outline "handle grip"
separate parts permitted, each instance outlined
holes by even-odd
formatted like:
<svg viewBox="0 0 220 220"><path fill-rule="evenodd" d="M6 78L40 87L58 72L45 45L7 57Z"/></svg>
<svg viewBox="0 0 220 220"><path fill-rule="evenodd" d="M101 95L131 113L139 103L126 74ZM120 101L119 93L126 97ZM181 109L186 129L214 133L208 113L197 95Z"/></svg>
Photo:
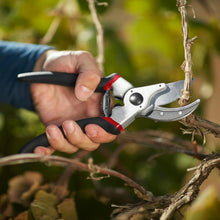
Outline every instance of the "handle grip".
<svg viewBox="0 0 220 220"><path fill-rule="evenodd" d="M29 83L42 83L58 85L66 86L71 87L75 87L76 81L78 77L79 74L72 74L64 72L57 72L45 71L41 71L39 72L35 72L21 73L17 75L17 79L22 82ZM118 74L112 74L107 77L101 78L101 80L96 89L95 92L99 92L104 93L106 90L110 89L115 80L116 80L121 76Z"/></svg>
<svg viewBox="0 0 220 220"><path fill-rule="evenodd" d="M98 125L104 129L106 131L112 134L117 135L123 130L120 124L119 124L113 120L109 117L96 117L92 118L89 118L76 121L76 122L80 127L83 131L85 134L85 126L89 124L94 124ZM19 153L32 153L37 146L41 146L48 147L49 145L48 139L47 138L46 133L44 133L40 135L33 139L22 147ZM59 128L63 134L66 139L62 127L60 126Z"/></svg>

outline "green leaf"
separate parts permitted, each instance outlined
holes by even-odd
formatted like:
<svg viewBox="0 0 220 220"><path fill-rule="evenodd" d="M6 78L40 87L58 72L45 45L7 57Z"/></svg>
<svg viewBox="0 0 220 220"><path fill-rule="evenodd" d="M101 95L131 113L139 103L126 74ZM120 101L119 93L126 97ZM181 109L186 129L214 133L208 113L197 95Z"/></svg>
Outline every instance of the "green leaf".
<svg viewBox="0 0 220 220"><path fill-rule="evenodd" d="M55 204L56 205L58 201L55 195L48 193L44 191L39 191L36 195L35 199L31 205L31 211L34 219L37 220L51 220L58 219L59 216L55 208Z"/></svg>

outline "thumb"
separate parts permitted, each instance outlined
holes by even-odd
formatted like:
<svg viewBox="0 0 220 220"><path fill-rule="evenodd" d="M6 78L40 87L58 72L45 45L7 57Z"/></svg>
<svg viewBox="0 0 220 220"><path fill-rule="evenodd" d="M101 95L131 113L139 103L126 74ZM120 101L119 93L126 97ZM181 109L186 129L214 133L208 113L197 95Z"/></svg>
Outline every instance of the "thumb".
<svg viewBox="0 0 220 220"><path fill-rule="evenodd" d="M99 75L93 73L85 72L80 74L79 75L76 84L75 90L75 94L78 100L79 99L81 101L85 101L93 94L99 83L101 78L100 77Z"/></svg>

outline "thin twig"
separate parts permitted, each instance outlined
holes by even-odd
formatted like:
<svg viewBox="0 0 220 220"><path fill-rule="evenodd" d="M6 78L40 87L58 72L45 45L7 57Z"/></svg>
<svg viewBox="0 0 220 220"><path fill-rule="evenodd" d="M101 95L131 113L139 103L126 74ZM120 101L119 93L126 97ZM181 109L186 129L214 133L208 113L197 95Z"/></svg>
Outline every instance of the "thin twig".
<svg viewBox="0 0 220 220"><path fill-rule="evenodd" d="M52 40L55 35L58 28L61 22L62 17L64 13L64 10L63 10L66 3L64 0L60 0L56 6L55 10L53 11L53 15L55 15L55 17L52 22L48 30L44 36L41 40L40 43L43 44L48 44Z"/></svg>
<svg viewBox="0 0 220 220"><path fill-rule="evenodd" d="M73 7L70 5L75 3L71 3L71 1L65 0L60 0L56 6L54 10L52 10L49 14L49 16L54 16L54 18L51 24L43 38L41 39L40 43L43 44L47 44L51 42L55 35L57 31L60 26L63 17L69 18L68 19L72 22L77 21L78 17L79 17L78 10L71 10L71 14L68 9L69 7ZM74 27L74 30L76 30L76 27ZM75 8L74 5L72 6ZM72 25L74 25L73 23ZM71 30L70 31L71 33Z"/></svg>
<svg viewBox="0 0 220 220"><path fill-rule="evenodd" d="M48 44L50 41L51 43L51 41L55 34L60 24L62 17L58 15L58 16L55 17L49 28L47 32L44 36L40 42L42 44Z"/></svg>
<svg viewBox="0 0 220 220"><path fill-rule="evenodd" d="M69 180L72 175L76 170L75 166L74 168L71 164L65 167L65 169L56 182L56 186L54 190L54 194L56 194L57 198L60 200L64 199L64 198L68 192L68 190ZM76 153L72 158L80 161L84 158L87 157L90 152L86 151L80 151Z"/></svg>
<svg viewBox="0 0 220 220"><path fill-rule="evenodd" d="M117 163L119 159L120 158L118 158L121 152L125 147L125 145L124 144L120 144L122 145L118 146L116 150L114 151L109 159L108 163L107 161L107 166L111 168L115 167L115 166Z"/></svg>
<svg viewBox="0 0 220 220"><path fill-rule="evenodd" d="M188 128L183 132L195 135L198 135L202 137L204 144L205 142L205 135L210 134L214 135L216 138L220 138L220 125L216 123L209 121L198 116L194 114L189 115L189 116L182 120L180 122L186 126Z"/></svg>
<svg viewBox="0 0 220 220"><path fill-rule="evenodd" d="M193 149L193 143L190 141L185 140L173 135L173 134L166 132L160 131L146 130L148 131L138 132L125 132L121 134L121 135L117 137L117 141L120 143L136 143L144 146L151 147L155 149L164 149L170 153L171 152L177 152L184 153L188 155L192 156L200 160L210 156L211 155L201 153L199 152L194 152ZM203 151L203 147L199 145L197 145L198 150Z"/></svg>
<svg viewBox="0 0 220 220"><path fill-rule="evenodd" d="M192 79L192 68L191 51L191 47L197 37L193 37L192 39L189 39L189 32L187 14L187 8L186 10L187 5L187 1L185 0L177 0L176 3L176 4L181 15L182 23L183 42L184 50L185 61L184 62L182 65L182 68L185 73L185 78L184 87L182 91L182 95L179 101L180 106L182 106L188 104L190 97L190 87Z"/></svg>
<svg viewBox="0 0 220 220"><path fill-rule="evenodd" d="M89 5L89 7L92 17L94 23L96 28L97 33L96 37L98 53L97 58L97 62L101 71L104 71L104 38L104 32L101 24L99 20L95 6L95 0L87 0Z"/></svg>

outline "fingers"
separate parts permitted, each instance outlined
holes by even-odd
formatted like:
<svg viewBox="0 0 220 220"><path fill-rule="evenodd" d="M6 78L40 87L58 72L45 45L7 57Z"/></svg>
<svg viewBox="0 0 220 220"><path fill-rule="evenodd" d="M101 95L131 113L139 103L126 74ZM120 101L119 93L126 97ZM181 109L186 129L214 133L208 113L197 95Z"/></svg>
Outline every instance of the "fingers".
<svg viewBox="0 0 220 220"><path fill-rule="evenodd" d="M117 136L109 133L107 132L99 126L94 124L90 124L86 126L85 129L86 134L93 142L98 143L106 143L111 142L116 139Z"/></svg>
<svg viewBox="0 0 220 220"><path fill-rule="evenodd" d="M71 120L67 120L69 121L65 121L62 126L66 137L68 139L69 143L76 147L84 150L91 151L95 150L100 145L97 143L95 143L91 140L89 138L86 134L82 132L81 128L79 127L77 123Z"/></svg>
<svg viewBox="0 0 220 220"><path fill-rule="evenodd" d="M53 153L55 149L56 150L63 152L73 154L71 153L75 153L78 149L82 149L88 151L92 151L98 148L100 143L104 143L112 141L117 137L108 133L98 126L97 125L93 125L91 124L86 126L85 131L86 129L86 135L81 129L77 123L71 120L68 120L63 123L62 127L66 137L65 139L62 133L58 127L54 125L49 125L46 129L46 133L49 143L51 147L47 148L43 147L37 147L34 152L40 154L49 155Z"/></svg>
<svg viewBox="0 0 220 220"><path fill-rule="evenodd" d="M95 59L89 52L83 51L49 51L46 56L42 69L52 71L72 73L79 73L73 94L73 89L59 89L54 87L54 95L56 91L56 96L52 95L50 100L55 100L51 113L48 109L48 106L53 106L47 104L45 108L38 108L38 110L41 114L42 121L47 122L55 121L54 118L58 121L63 121L69 118L80 118L79 115L84 114L95 116L99 114L97 107L94 103L98 103L99 99L93 94L101 79L102 72L99 69ZM115 137L115 136L109 134L99 127L94 125L90 125L86 126L86 130L87 134L83 133L80 127L73 121L69 120L64 122L62 126L66 137L64 138L63 134L57 126L53 125L49 125L46 130L46 134L51 147L47 148L41 146L35 149L35 153L39 153L49 155L55 150L68 153L74 153L79 149L83 149L89 151L95 150L99 145L101 143L112 141ZM88 102L83 102L84 106L80 110L78 106L75 107L75 112L71 110L71 114L67 114L63 115L63 112L67 111L69 107L72 107L72 100L79 104L83 103L78 101L87 101ZM53 120L48 120L48 115L52 115ZM48 92L43 91L47 96L47 103L48 101ZM85 106L89 109L85 111ZM91 99L87 99L92 95ZM70 99L70 103L66 101ZM42 99L39 100L42 104ZM59 95L61 92L63 96ZM66 102L66 105L62 104Z"/></svg>
<svg viewBox="0 0 220 220"><path fill-rule="evenodd" d="M44 147L40 146L36 148L35 147L34 153L37 154L41 154L46 156L47 155L52 155L50 154L54 153L55 150L51 147Z"/></svg>

